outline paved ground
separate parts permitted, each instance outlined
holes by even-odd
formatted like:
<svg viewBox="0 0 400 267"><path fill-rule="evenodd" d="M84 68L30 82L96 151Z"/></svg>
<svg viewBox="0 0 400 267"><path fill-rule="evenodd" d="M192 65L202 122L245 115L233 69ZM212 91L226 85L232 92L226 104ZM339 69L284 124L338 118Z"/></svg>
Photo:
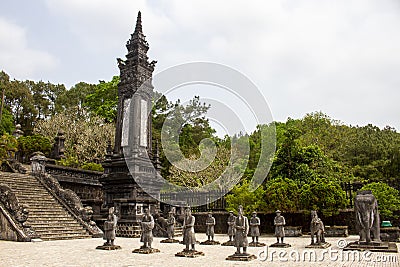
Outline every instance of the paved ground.
<svg viewBox="0 0 400 267"><path fill-rule="evenodd" d="M160 249L160 253L145 255L132 253L133 249L140 248L139 238L117 238L115 243L121 246L122 250L110 251L96 250L95 247L103 243L103 239L91 239L26 243L18 242L0 241L0 266L119 266L123 267L132 266L162 266L169 267L188 266L192 267L199 266L203 267L220 266L316 266L391 266L396 267L400 266L400 253L363 253L347 254L338 248L338 238L326 238L333 245L327 249L314 250L317 257L310 260L310 253L305 253L305 246L309 244L309 237L288 238L284 240L293 247L284 249L262 248L248 248L249 252L254 254L259 258L250 262L241 262L225 261L226 257L234 253L235 247L197 245L196 249L204 252L206 256L195 258L181 258L173 256L184 248L182 244L160 244L161 238L155 238L153 247ZM275 237L263 236L259 240L269 245L275 242ZM222 242L227 240L226 235L217 235L215 239ZM205 240L205 234L197 234L197 238L200 242ZM344 239L348 242L357 240L356 235Z"/></svg>

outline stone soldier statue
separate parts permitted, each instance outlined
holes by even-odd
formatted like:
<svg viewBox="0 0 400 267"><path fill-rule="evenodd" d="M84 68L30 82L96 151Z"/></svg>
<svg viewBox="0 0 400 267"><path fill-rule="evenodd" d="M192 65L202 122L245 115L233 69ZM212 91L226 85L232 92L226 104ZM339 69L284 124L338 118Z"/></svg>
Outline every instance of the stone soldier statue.
<svg viewBox="0 0 400 267"><path fill-rule="evenodd" d="M235 226L234 228L236 216L234 216L233 211L228 212L230 213L227 221L228 227L228 231L229 241L233 241L232 240L235 235Z"/></svg>
<svg viewBox="0 0 400 267"><path fill-rule="evenodd" d="M191 210L189 206L186 210L186 213L184 218L183 229L183 242L186 246L186 251L189 251L190 244L192 250L195 250L195 245L196 241L195 234L194 230L195 218L191 213Z"/></svg>
<svg viewBox="0 0 400 267"><path fill-rule="evenodd" d="M154 219L152 215L151 216L150 211L147 207L144 211L145 211L145 213L142 219L141 226L142 232L140 241L144 243L143 244L142 248L151 248L152 243L153 239L153 235L152 231L154 227Z"/></svg>
<svg viewBox="0 0 400 267"><path fill-rule="evenodd" d="M241 254L240 248L243 248L243 254L247 254L248 241L247 237L249 230L249 226L248 219L243 214L243 207L240 205L238 208L238 216L236 217L234 226L235 228L235 246L237 250L235 254Z"/></svg>
<svg viewBox="0 0 400 267"><path fill-rule="evenodd" d="M166 220L167 226L167 231L168 239L173 239L174 235L175 219L175 218L172 211L170 211L168 215L167 222Z"/></svg>
<svg viewBox="0 0 400 267"><path fill-rule="evenodd" d="M257 213L254 211L252 214L252 216L249 223L250 227L250 234L252 238L252 243L258 243L258 239L260 235L259 225L260 227L260 220L258 216L257 218Z"/></svg>
<svg viewBox="0 0 400 267"><path fill-rule="evenodd" d="M104 234L103 239L106 240L106 241L103 246L114 246L114 242L116 235L117 217L114 212L114 207L110 207L112 208L109 208L109 212L107 220L104 223Z"/></svg>
<svg viewBox="0 0 400 267"><path fill-rule="evenodd" d="M208 237L209 242L210 240L214 241L214 227L216 223L215 218L213 217L211 212L208 213L208 218L206 220L206 227L207 225L206 233Z"/></svg>
<svg viewBox="0 0 400 267"><path fill-rule="evenodd" d="M284 226L286 223L284 218L281 214L281 211L279 210L276 211L276 216L274 219L275 231L275 235L277 239L277 243L282 242L280 243L284 243L284 238L285 234L284 230Z"/></svg>

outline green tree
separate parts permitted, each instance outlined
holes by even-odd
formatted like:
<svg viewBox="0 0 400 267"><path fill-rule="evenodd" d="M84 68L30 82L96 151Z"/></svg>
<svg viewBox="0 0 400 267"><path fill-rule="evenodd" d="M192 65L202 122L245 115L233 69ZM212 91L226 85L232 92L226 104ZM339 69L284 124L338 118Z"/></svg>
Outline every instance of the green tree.
<svg viewBox="0 0 400 267"><path fill-rule="evenodd" d="M13 158L14 157L14 153L18 150L18 144L16 138L11 135L7 133L4 133L0 138L0 160L5 160L9 158Z"/></svg>
<svg viewBox="0 0 400 267"><path fill-rule="evenodd" d="M265 205L265 196L264 198L265 192L262 186L258 187L254 192L250 192L249 187L249 183L246 179L240 184L236 185L229 194L225 197L227 206L225 210L231 211L229 210L237 211L239 205L242 205L244 209L244 214L249 215L254 211L262 211L266 209Z"/></svg>
<svg viewBox="0 0 400 267"><path fill-rule="evenodd" d="M105 119L106 122L115 122L117 116L118 94L118 84L120 80L118 76L114 76L110 82L101 81L97 84L92 92L87 95L83 104L89 111Z"/></svg>
<svg viewBox="0 0 400 267"><path fill-rule="evenodd" d="M400 196L399 191L383 182L373 182L362 187L360 190L371 190L373 194L376 198L378 202L378 206L381 218L397 218L399 217L392 212L400 210Z"/></svg>
<svg viewBox="0 0 400 267"><path fill-rule="evenodd" d="M338 214L339 210L345 208L349 202L346 198L346 194L341 187L339 182L334 180L329 180L325 178L317 178L309 183L303 185L300 190L300 204L302 209L309 210L315 210L320 211L326 216L330 216L333 214Z"/></svg>
<svg viewBox="0 0 400 267"><path fill-rule="evenodd" d="M268 181L265 186L265 193L266 211L272 212L278 209L284 211L289 212L293 212L298 210L299 206L298 207L299 199L299 188L298 184L294 181L290 179L286 178L277 178Z"/></svg>
<svg viewBox="0 0 400 267"><path fill-rule="evenodd" d="M86 101L88 95L92 94L96 90L96 85L83 82L79 82L73 86L68 90L60 90L56 98L55 103L55 109L56 113L61 113L67 110L73 109L80 116L85 116L87 112L85 105Z"/></svg>
<svg viewBox="0 0 400 267"><path fill-rule="evenodd" d="M28 160L31 155L32 154L39 151L43 153L48 156L49 156L52 148L52 145L49 139L50 138L45 137L41 135L35 134L36 135L26 136L22 136L18 138L18 150L25 159Z"/></svg>

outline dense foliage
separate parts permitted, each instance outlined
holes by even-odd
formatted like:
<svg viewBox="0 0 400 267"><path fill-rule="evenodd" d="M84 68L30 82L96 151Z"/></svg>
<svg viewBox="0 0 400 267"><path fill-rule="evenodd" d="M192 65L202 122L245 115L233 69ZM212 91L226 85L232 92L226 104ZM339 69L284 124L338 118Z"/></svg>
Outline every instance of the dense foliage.
<svg viewBox="0 0 400 267"><path fill-rule="evenodd" d="M378 207L381 217L386 218L398 218L398 215L392 213L400 210L400 196L399 191L382 182L374 182L363 186L361 190L371 190L373 194L376 198L378 202Z"/></svg>

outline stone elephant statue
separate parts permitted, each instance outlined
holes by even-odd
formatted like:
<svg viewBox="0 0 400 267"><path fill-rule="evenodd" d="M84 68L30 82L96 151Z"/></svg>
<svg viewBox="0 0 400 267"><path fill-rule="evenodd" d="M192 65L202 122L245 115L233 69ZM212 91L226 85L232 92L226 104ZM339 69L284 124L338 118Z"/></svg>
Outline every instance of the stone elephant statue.
<svg viewBox="0 0 400 267"><path fill-rule="evenodd" d="M380 242L380 221L378 209L378 205L377 201L375 197L370 190L365 191L359 191L356 196L354 200L354 208L356 216L356 229L358 230L360 237L360 242L364 242L369 243L372 241L376 242Z"/></svg>

